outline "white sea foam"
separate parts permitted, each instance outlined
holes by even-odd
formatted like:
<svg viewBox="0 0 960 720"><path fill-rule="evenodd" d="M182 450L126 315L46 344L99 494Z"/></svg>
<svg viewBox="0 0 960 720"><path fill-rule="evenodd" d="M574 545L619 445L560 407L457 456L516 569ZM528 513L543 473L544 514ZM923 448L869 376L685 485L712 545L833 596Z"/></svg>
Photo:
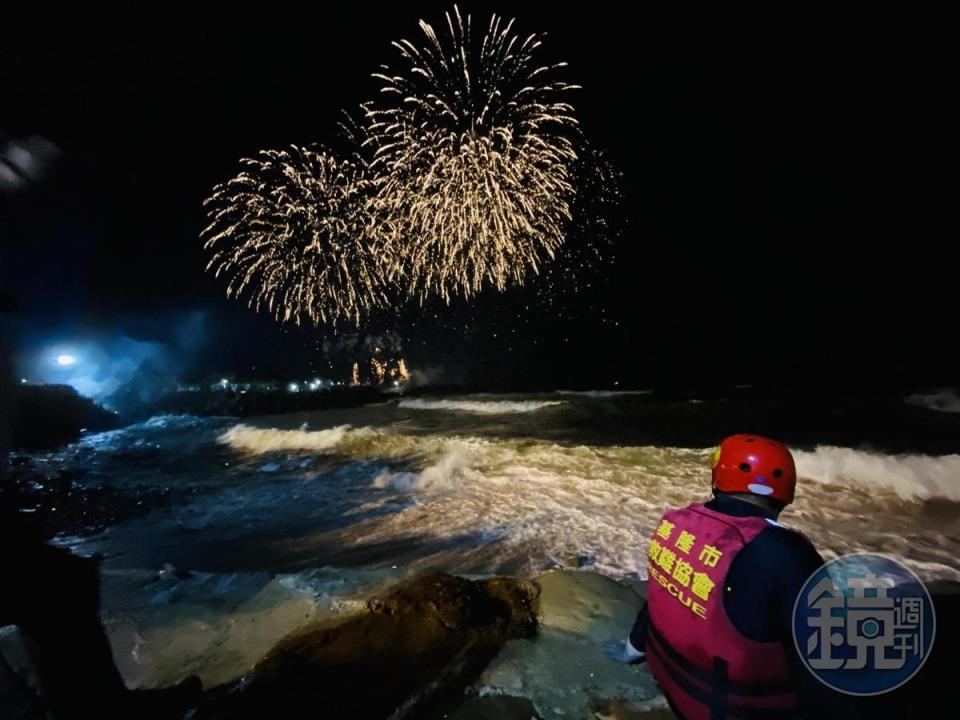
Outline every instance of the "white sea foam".
<svg viewBox="0 0 960 720"><path fill-rule="evenodd" d="M270 428L258 428L241 424L231 428L220 436L219 442L237 450L252 454L260 454L281 451L328 451L334 449L344 438L350 429L350 425L341 425L327 429L314 431L304 430L289 430Z"/></svg>
<svg viewBox="0 0 960 720"><path fill-rule="evenodd" d="M216 567L218 546L259 554L264 533L277 538L250 566L295 567L306 560L349 565L339 552L416 569L420 565L458 572L536 573L555 566L578 566L586 557L595 569L617 577L644 577L647 568L646 541L664 509L709 498L708 449L568 445L530 438L496 438L407 432L405 425L384 427L338 425L314 430L289 430L240 424L222 433L219 441L242 457L231 464L231 481L221 493L202 494L188 504L101 536L88 539L84 551L131 559L137 554L129 548L165 548L162 561L182 565L198 547L210 548L206 567ZM782 515L783 524L806 533L825 556L857 551L883 552L915 564L925 579L956 577L960 566L960 490L960 456L891 455L822 446L811 452L796 452L800 478L796 501ZM328 460L303 466L304 455L324 455ZM192 533L190 545L183 545L182 532ZM205 469L189 465L202 477Z"/></svg>
<svg viewBox="0 0 960 720"><path fill-rule="evenodd" d="M450 399L434 400L417 398L399 400L398 406L408 409L461 412L484 415L527 413L534 412L545 408L564 404L564 401L555 400L549 401L468 400L454 400Z"/></svg>
<svg viewBox="0 0 960 720"><path fill-rule="evenodd" d="M465 472L470 466L469 453L453 448L437 461L418 472L403 471L399 472L382 472L374 479L373 486L380 489L387 488L404 492L421 491L436 492L454 490L464 478Z"/></svg>
<svg viewBox="0 0 960 720"><path fill-rule="evenodd" d="M367 483L373 490L415 495L416 502L398 505L332 535L327 541L375 546L413 537L444 539L477 538L476 547L457 547L429 561L460 571L471 570L533 572L588 556L598 569L616 576L642 576L646 571L645 543L662 510L706 499L709 494L708 450L649 447L603 447L559 445L541 441L431 435L409 435L370 428L356 428L337 433L336 454L350 460L378 463L379 469L357 465L358 472L369 472ZM825 447L796 454L801 481L795 504L783 514L784 523L807 534L827 555L858 551L886 552L912 562L930 577L956 577L960 547L954 538L960 518L946 510L938 517L927 516L923 500L959 501L960 456L887 455L843 448ZM281 446L303 450L332 447L329 431L315 431ZM259 432L268 440L275 431L245 429L240 447L273 448L275 444L254 439Z"/></svg>
<svg viewBox="0 0 960 720"><path fill-rule="evenodd" d="M855 486L868 491L891 490L904 499L925 499L937 497L960 502L960 455L933 456L921 455L890 455L822 445L813 452L796 452L795 457L799 475L827 485L838 486Z"/></svg>
<svg viewBox="0 0 960 720"><path fill-rule="evenodd" d="M955 389L942 389L930 394L914 394L905 398L905 402L941 412L956 413L960 413L960 393Z"/></svg>
<svg viewBox="0 0 960 720"><path fill-rule="evenodd" d="M408 472L392 473L394 480L382 480L375 486L414 490L442 485L437 474L443 469L458 471L472 462L472 456L488 460L511 447L511 442L471 438L451 438L440 436L407 436L370 427L351 428L348 424L317 430L290 430L256 427L240 424L225 431L219 438L220 442L236 450L250 454L303 451L326 452L335 450L346 455L368 459L397 457L412 453L430 458L430 465L412 474L421 478L416 482L407 478ZM914 454L894 455L821 445L813 451L795 451L799 475L828 486L857 488L872 491L891 491L905 500L924 500L935 497L960 502L960 455L931 456ZM543 444L553 452L550 457L541 457L532 469L540 471L540 464L562 472L579 449ZM624 459L641 450L653 451L657 448L613 448L601 450L608 458L611 469L621 465Z"/></svg>

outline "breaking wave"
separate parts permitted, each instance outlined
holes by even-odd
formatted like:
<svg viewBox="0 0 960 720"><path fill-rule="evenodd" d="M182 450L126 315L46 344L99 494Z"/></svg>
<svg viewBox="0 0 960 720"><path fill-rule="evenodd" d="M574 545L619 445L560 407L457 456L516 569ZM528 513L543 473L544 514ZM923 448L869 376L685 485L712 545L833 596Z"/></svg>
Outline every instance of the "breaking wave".
<svg viewBox="0 0 960 720"><path fill-rule="evenodd" d="M933 393L927 394L916 394L908 396L905 400L908 404L916 405L940 412L955 413L960 413L960 394L954 389L942 389Z"/></svg>
<svg viewBox="0 0 960 720"><path fill-rule="evenodd" d="M922 500L936 497L960 502L960 455L933 456L923 455L889 455L823 445L812 452L794 452L800 477L807 477L825 485L840 486L854 486L868 491L882 489L891 490L904 500Z"/></svg>
<svg viewBox="0 0 960 720"><path fill-rule="evenodd" d="M389 489L406 492L419 491L435 492L455 490L465 477L465 472L469 469L471 461L469 453L456 449L451 449L437 461L418 472L382 472L374 479L373 487L380 489Z"/></svg>
<svg viewBox="0 0 960 720"><path fill-rule="evenodd" d="M432 410L462 412L484 415L528 413L537 411L547 407L561 405L565 402L559 400L543 401L516 401L498 400L490 401L468 400L431 400L414 398L416 399L404 399L398 402L399 407L420 410Z"/></svg>
<svg viewBox="0 0 960 720"><path fill-rule="evenodd" d="M297 430L289 430L270 428L266 429L240 424L229 429L219 437L219 442L236 450L252 454L259 454L283 451L327 451L336 448L345 437L350 429L350 425L342 425L327 429L315 431Z"/></svg>
<svg viewBox="0 0 960 720"><path fill-rule="evenodd" d="M238 423L219 436L219 442L241 452L256 455L280 452L301 452L336 453L362 459L394 458L412 455L426 459L429 466L412 474L406 471L394 475L392 480L380 479L376 486L412 490L438 486L438 471L464 468L472 463L496 460L516 444L509 441L436 435L412 436L372 427L353 428L346 424L318 430L299 430L255 427ZM892 455L832 446L821 446L812 451L794 451L799 475L828 487L847 487L875 492L890 491L903 500L923 500L938 498L960 502L960 455ZM545 453L537 464L562 474L576 456L588 449L582 446L564 446L530 441L527 456L533 452L532 448ZM614 447L595 451L604 455L608 467L626 469L637 452L653 452L659 448ZM708 451L686 450L704 455ZM659 450L682 452L677 449L664 448Z"/></svg>
<svg viewBox="0 0 960 720"><path fill-rule="evenodd" d="M585 556L598 568L614 576L637 576L646 573L645 540L665 508L684 505L709 497L708 450L655 447L603 447L555 444L546 441L432 434L407 434L391 429L339 426L321 430L282 430L239 425L222 434L221 441L237 451L262 455L281 453L319 454L350 463L351 472L366 474L355 481L372 493L370 508L392 504L394 511L351 527L348 534L329 539L333 542L386 545L400 538L428 536L456 544L455 538L483 538L480 547L461 547L433 561L460 571L535 572ZM944 539L960 533L953 503L960 502L960 456L889 455L835 447L820 447L812 452L796 452L800 480L796 502L784 512L783 522L808 534L827 557L854 551L886 552L904 559L928 577L960 578L960 541ZM950 505L940 511L927 505L933 500ZM300 461L293 457L284 466L295 469Z"/></svg>

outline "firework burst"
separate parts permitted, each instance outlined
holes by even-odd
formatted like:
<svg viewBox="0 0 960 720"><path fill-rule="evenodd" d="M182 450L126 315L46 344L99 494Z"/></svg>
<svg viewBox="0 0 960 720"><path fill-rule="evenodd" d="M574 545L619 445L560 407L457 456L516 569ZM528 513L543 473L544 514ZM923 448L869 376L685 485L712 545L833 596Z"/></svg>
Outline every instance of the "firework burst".
<svg viewBox="0 0 960 720"><path fill-rule="evenodd" d="M242 160L243 172L216 188L206 202L209 224L202 234L205 248L213 253L207 268L228 278L227 293L229 297L245 296L251 308L268 310L278 320L298 323L308 320L316 324L341 321L360 322L365 315L385 301L379 256L374 253L375 240L368 211L372 186L360 161L341 161L326 153L294 146L285 151L262 150L255 159Z"/></svg>
<svg viewBox="0 0 960 720"><path fill-rule="evenodd" d="M542 65L535 59L543 37L535 34L523 38L513 33L513 22L494 15L479 43L473 40L470 16L463 17L456 7L446 15L446 36L441 36L426 22L419 23L426 40L420 46L405 40L394 43L401 56L402 68L396 71L385 68L374 76L383 82L380 99L364 106L362 145L369 153L378 188L373 206L389 255L397 260L388 266L392 280L404 279L411 294L422 299L434 293L448 301L452 295L471 297L489 284L501 291L511 283L520 284L560 247L570 215L571 165L577 158L572 139L578 128L566 96L575 86L551 79L564 64Z"/></svg>

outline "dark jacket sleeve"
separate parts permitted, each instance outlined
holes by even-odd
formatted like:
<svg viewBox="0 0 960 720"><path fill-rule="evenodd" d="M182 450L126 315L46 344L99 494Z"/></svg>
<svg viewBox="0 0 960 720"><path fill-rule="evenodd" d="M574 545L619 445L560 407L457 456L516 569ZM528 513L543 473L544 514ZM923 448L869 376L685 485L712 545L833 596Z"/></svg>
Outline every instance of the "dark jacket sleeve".
<svg viewBox="0 0 960 720"><path fill-rule="evenodd" d="M810 542L800 534L785 530L771 530L766 532L783 548L770 559L780 556L790 558L790 562L777 564L776 568L769 569L777 579L775 587L775 626L784 648L790 671L791 679L797 694L799 708L804 717L814 717L822 713L826 699L825 688L807 669L799 655L794 642L793 627L793 613L795 603L806 581L823 563L822 558Z"/></svg>
<svg viewBox="0 0 960 720"><path fill-rule="evenodd" d="M824 563L822 558L807 538L798 533L780 529L774 529L768 532L778 547L778 551L767 556L771 560L778 558L789 558L790 562L778 562L775 567L768 567L767 571L777 578L775 593L775 618L777 633L783 643L801 714L803 718L815 718L819 720L841 717L851 720L858 717L856 703L849 697L832 690L819 681L808 669L800 656L794 641L793 626L793 615L795 603L807 580Z"/></svg>

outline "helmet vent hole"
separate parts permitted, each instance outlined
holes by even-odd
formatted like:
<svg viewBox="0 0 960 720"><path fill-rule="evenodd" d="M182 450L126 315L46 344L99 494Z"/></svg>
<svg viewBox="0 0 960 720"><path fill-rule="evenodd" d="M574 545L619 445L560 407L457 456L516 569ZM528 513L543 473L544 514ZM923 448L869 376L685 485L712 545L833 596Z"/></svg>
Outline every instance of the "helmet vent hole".
<svg viewBox="0 0 960 720"><path fill-rule="evenodd" d="M745 440L748 442L754 442L756 438L750 437Z"/></svg>
<svg viewBox="0 0 960 720"><path fill-rule="evenodd" d="M778 468L772 472L774 478L780 478L783 474L783 473L782 469Z"/></svg>
<svg viewBox="0 0 960 720"><path fill-rule="evenodd" d="M746 473L750 472L751 468L751 466L747 463L741 463L739 467L739 468L742 472Z"/></svg>

